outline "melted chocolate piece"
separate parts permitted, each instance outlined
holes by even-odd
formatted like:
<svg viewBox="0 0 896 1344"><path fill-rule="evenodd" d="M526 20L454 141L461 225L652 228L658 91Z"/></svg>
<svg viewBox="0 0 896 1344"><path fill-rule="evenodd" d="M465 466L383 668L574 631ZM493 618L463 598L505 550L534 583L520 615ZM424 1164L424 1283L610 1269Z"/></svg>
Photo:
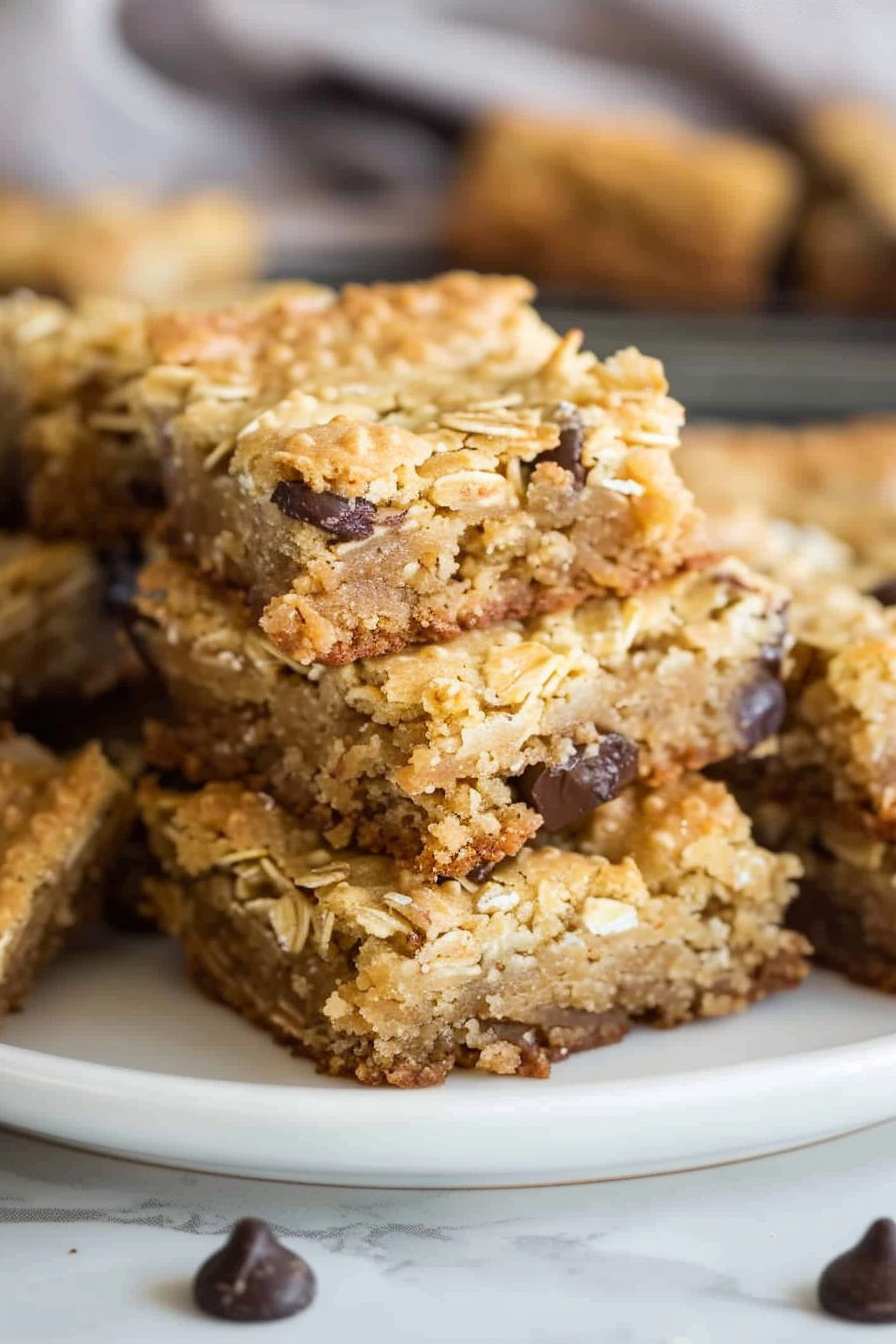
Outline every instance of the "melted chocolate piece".
<svg viewBox="0 0 896 1344"><path fill-rule="evenodd" d="M888 607L896 605L896 576L892 576L881 581L872 588L868 590L868 595L877 599L883 606Z"/></svg>
<svg viewBox="0 0 896 1344"><path fill-rule="evenodd" d="M575 487L580 490L584 484L586 472L581 460L584 432L577 408L572 407L561 422L558 448L540 453L533 463L533 467L548 462L554 462L573 476Z"/></svg>
<svg viewBox="0 0 896 1344"><path fill-rule="evenodd" d="M363 539L370 536L375 528L376 507L365 499L346 499L330 491L316 492L310 489L300 477L294 480L279 482L271 496L272 502L288 517L314 525L331 534L340 541Z"/></svg>
<svg viewBox="0 0 896 1344"><path fill-rule="evenodd" d="M896 1224L890 1218L881 1218L872 1223L860 1241L849 1250L832 1261L822 1273L818 1287L818 1302L826 1312L853 1322L875 1324L896 1323Z"/></svg>
<svg viewBox="0 0 896 1344"><path fill-rule="evenodd" d="M519 789L524 799L541 814L545 827L550 830L559 830L579 820L600 805L611 800L637 776L638 750L634 743L620 734L609 733L601 741L596 752L586 757L581 750L564 765L555 767L540 765L529 767L519 779Z"/></svg>
<svg viewBox="0 0 896 1344"><path fill-rule="evenodd" d="M280 1244L266 1223L258 1219L244 1218L236 1224L225 1246L209 1258L198 1271L194 1281L194 1301L203 1312L226 1320L240 1322L259 1322L280 1319L294 1315L308 1307L315 1297L316 1279L306 1261Z"/></svg>
<svg viewBox="0 0 896 1344"><path fill-rule="evenodd" d="M786 708L786 694L782 683L775 677L762 673L742 690L738 698L735 712L737 724L743 738L742 750L748 751L779 730Z"/></svg>

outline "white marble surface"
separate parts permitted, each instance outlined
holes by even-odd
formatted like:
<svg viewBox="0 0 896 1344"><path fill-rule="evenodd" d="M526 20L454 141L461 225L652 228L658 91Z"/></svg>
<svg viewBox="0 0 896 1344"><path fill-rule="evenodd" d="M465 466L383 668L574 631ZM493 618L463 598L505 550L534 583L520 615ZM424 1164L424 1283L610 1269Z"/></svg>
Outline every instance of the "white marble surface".
<svg viewBox="0 0 896 1344"><path fill-rule="evenodd" d="M688 1174L568 1188L478 1192L400 1192L317 1188L190 1174L97 1157L0 1131L0 1338L6 1344L196 1344L216 1338L336 1344L357 1339L366 1344L537 1341L542 1344L805 1344L867 1340L869 1329L825 1318L814 1306L814 1283L825 1262L854 1240L875 1216L896 1214L896 1122L801 1152ZM306 1314L287 1322L239 1328L198 1316L190 1304L189 1278L236 1217L262 1215L311 1262L320 1280L318 1300Z"/></svg>

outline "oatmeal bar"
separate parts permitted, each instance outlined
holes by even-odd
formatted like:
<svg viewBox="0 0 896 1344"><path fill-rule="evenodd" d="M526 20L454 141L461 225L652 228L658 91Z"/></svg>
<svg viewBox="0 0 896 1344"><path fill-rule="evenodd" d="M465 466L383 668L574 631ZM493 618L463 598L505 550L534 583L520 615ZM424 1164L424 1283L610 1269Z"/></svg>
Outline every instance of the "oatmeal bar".
<svg viewBox="0 0 896 1344"><path fill-rule="evenodd" d="M896 120L889 108L864 101L833 100L818 104L806 113L797 129L799 145L810 161L821 185L833 195L850 200L883 233L896 240Z"/></svg>
<svg viewBox="0 0 896 1344"><path fill-rule="evenodd" d="M797 984L805 972L803 939L780 927L799 867L789 856L773 856L751 841L749 823L722 786L693 776L651 793L636 787L595 814L560 847L526 848L482 881L428 882L390 859L328 848L322 837L276 807L269 798L232 784L213 784L194 795L143 786L142 812L169 878L152 889L160 924L182 942L196 982L330 1074L346 1074L366 1083L420 1086L441 1082L454 1065L540 1077L573 1051L616 1042L636 1017L669 1027L695 1017L731 1014L772 990Z"/></svg>
<svg viewBox="0 0 896 1344"><path fill-rule="evenodd" d="M723 775L755 822L760 842L798 854L806 874L788 920L810 937L821 961L861 982L896 992L896 606L892 575L865 592L856 583L869 584L869 566L833 538L825 551L819 529L812 529L811 543L788 560L785 547L766 549L764 569L791 585L791 622L794 644L784 666L788 705L779 736L752 760L724 765ZM790 524L767 525L779 544L788 530L794 543L810 529ZM756 527L748 552L754 563L762 563Z"/></svg>
<svg viewBox="0 0 896 1344"><path fill-rule="evenodd" d="M805 933L820 962L863 984L896 994L896 845L869 831L867 815L839 804L825 809L817 795L800 796L794 789L769 790L767 774L745 775L742 770L731 783L740 803L753 818L757 839L772 849L793 853L799 858L804 874L799 885L799 895L788 910L788 925Z"/></svg>
<svg viewBox="0 0 896 1344"><path fill-rule="evenodd" d="M544 823L553 830L605 800L636 775L657 781L746 750L777 729L784 698L776 672L786 633L784 593L733 559L694 568L626 599L602 597L567 611L468 633L452 641L330 668L288 662L257 631L239 593L215 588L184 563L160 557L141 574L133 634L172 692L174 720L153 726L148 747L156 765L181 769L194 780L248 777L331 833L331 842L387 851L427 872L457 876L513 853Z"/></svg>
<svg viewBox="0 0 896 1344"><path fill-rule="evenodd" d="M0 302L0 458L21 440L31 526L43 536L111 542L143 533L159 512L164 499L154 429L147 430L134 403L134 385L156 358L147 327L147 308L138 302L111 298L85 298L71 307L56 300L21 292ZM309 303L319 304L329 291L300 283L256 287L240 301L245 318L270 304L281 317ZM190 381L189 368L181 367L178 375Z"/></svg>
<svg viewBox="0 0 896 1344"><path fill-rule="evenodd" d="M802 296L812 304L851 310L883 313L896 311L896 120L887 108L864 102L830 101L809 109L797 129L797 141L810 166L814 189L799 226L794 249L795 278Z"/></svg>
<svg viewBox="0 0 896 1344"><path fill-rule="evenodd" d="M630 592L673 571L701 546L702 519L672 466L682 409L670 399L660 363L626 349L603 363L580 349L581 333L558 336L530 308L531 286L519 279L453 274L418 284L351 286L316 311L181 315L150 323L152 344L163 362L141 384L143 411L158 422L175 534L206 570L249 589L267 636L294 661L339 664L510 618L570 605L598 591Z"/></svg>
<svg viewBox="0 0 896 1344"><path fill-rule="evenodd" d="M449 241L460 260L478 267L512 270L579 290L584 285L625 302L711 308L740 308L760 304L771 292L775 266L799 198L801 176L795 160L785 150L747 138L703 133L673 122L573 122L502 115L484 122L468 146L449 206Z"/></svg>
<svg viewBox="0 0 896 1344"><path fill-rule="evenodd" d="M858 208L848 201L834 198L820 200L808 208L800 224L794 246L795 280L803 300L814 308L884 315L896 313L896 236L888 238L872 225Z"/></svg>
<svg viewBox="0 0 896 1344"><path fill-rule="evenodd" d="M67 297L87 293L107 293L155 303L181 303L189 295L199 295L244 284L256 278L262 269L261 224L248 204L230 193L211 189L161 201L151 201L133 193L114 192L73 202L57 208L49 259L53 288ZM21 283L38 283L26 277Z"/></svg>
<svg viewBox="0 0 896 1344"><path fill-rule="evenodd" d="M262 266L261 225L248 204L228 192L211 189L156 202L132 191L115 191L68 201L56 200L0 185L0 290L7 291L21 286L70 298L86 293L101 293L155 302L183 302L187 296L245 284L256 277Z"/></svg>
<svg viewBox="0 0 896 1344"><path fill-rule="evenodd" d="M778 737L749 760L722 766L722 774L755 823L760 842L798 854L806 872L789 921L808 935L823 962L865 983L896 991L896 637L896 598L892 576L866 593L856 585L869 582L869 569L844 545L815 528L767 520L768 543L763 551L758 519L747 534L742 515L736 523L750 544L739 549L790 586L792 594L791 622L794 644L784 664L788 706ZM710 526L731 541L735 530L713 518Z"/></svg>
<svg viewBox="0 0 896 1344"><path fill-rule="evenodd" d="M98 908L103 878L114 860L131 824L132 804L129 789L93 743L66 762L60 761L28 737L0 736L0 1023L7 1012L20 1006L41 967L57 953L69 929Z"/></svg>
<svg viewBox="0 0 896 1344"><path fill-rule="evenodd" d="M31 526L48 538L73 538L102 542L141 532L156 515L162 501L158 464L138 433L124 396L128 381L144 369L148 360L142 305L123 300L89 299L72 308L59 301L22 292L0 302L0 392L7 452L20 442Z"/></svg>
<svg viewBox="0 0 896 1344"><path fill-rule="evenodd" d="M25 534L0 533L0 717L28 702L56 697L90 697L98 695L138 668L127 644L119 638L114 620L107 606L107 579L90 549L76 543L44 543Z"/></svg>
<svg viewBox="0 0 896 1344"><path fill-rule="evenodd" d="M742 425L704 423L687 427L677 459L682 475L708 513L727 511L747 505L792 521L820 525L861 552L883 535L896 533L896 415L874 415L837 422L823 422L790 428L759 424Z"/></svg>
<svg viewBox="0 0 896 1344"><path fill-rule="evenodd" d="M791 645L782 665L788 705L776 740L774 761L767 760L768 744L759 752L767 789L785 796L796 793L828 811L859 809L867 814L867 824L881 834L896 839L896 585L893 580L893 545L884 549L885 567L871 543L864 559L840 540L812 525L767 518L753 511L743 510L709 515L710 536L789 589Z"/></svg>

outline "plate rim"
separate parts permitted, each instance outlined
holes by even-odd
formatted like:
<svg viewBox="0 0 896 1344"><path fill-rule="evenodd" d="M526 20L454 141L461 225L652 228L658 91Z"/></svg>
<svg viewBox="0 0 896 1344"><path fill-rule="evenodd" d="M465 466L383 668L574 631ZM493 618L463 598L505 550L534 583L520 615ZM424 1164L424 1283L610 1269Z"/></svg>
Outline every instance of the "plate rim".
<svg viewBox="0 0 896 1344"><path fill-rule="evenodd" d="M605 1118L608 1105L628 1108L643 1100L655 1106L667 1096L686 1092L691 1100L724 1090L739 1093L762 1078L763 1092L775 1087L797 1092L806 1081L817 1087L830 1077L896 1068L896 1026L892 1032L857 1041L735 1063L621 1080L593 1080L552 1086L541 1080L516 1080L532 1084L531 1102L516 1089L502 1090L499 1079L470 1078L470 1085L460 1088L441 1086L412 1089L367 1086L345 1079L345 1086L317 1087L304 1084L267 1083L180 1075L84 1060L0 1042L0 1081L25 1081L36 1087L75 1088L84 1094L106 1092L118 1085L132 1095L151 1092L169 1108L177 1103L198 1102L219 1107L231 1099L235 1109L252 1109L257 1120L261 1110L266 1118L293 1109L300 1097L305 1119L344 1118L346 1098L353 1097L352 1110L366 1110L366 1122L391 1123L398 1108L405 1119L482 1119L483 1087L489 1090L489 1118L536 1116L544 1111L573 1110L578 1116L597 1106ZM5 1110L0 1089L0 1124ZM896 1088L892 1112L896 1116Z"/></svg>

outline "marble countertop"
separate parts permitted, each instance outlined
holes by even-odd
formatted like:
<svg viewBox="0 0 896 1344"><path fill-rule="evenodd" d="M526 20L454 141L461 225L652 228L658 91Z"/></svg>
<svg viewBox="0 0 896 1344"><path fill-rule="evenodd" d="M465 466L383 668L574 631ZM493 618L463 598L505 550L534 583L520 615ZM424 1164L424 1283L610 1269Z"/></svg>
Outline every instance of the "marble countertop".
<svg viewBox="0 0 896 1344"><path fill-rule="evenodd" d="M302 1340L303 1344L392 1343L439 1344L537 1341L541 1344L792 1344L868 1340L868 1329L822 1316L814 1305L814 1285L823 1264L853 1242L875 1216L896 1214L896 1122L825 1144L781 1156L685 1174L565 1188L469 1192L351 1190L278 1184L181 1172L99 1157L0 1131L0 1337L7 1344L198 1344L216 1339ZM190 1305L190 1277L235 1219L248 1214L263 1217L313 1265L319 1280L318 1300L307 1313L285 1323L237 1327L199 1316Z"/></svg>

